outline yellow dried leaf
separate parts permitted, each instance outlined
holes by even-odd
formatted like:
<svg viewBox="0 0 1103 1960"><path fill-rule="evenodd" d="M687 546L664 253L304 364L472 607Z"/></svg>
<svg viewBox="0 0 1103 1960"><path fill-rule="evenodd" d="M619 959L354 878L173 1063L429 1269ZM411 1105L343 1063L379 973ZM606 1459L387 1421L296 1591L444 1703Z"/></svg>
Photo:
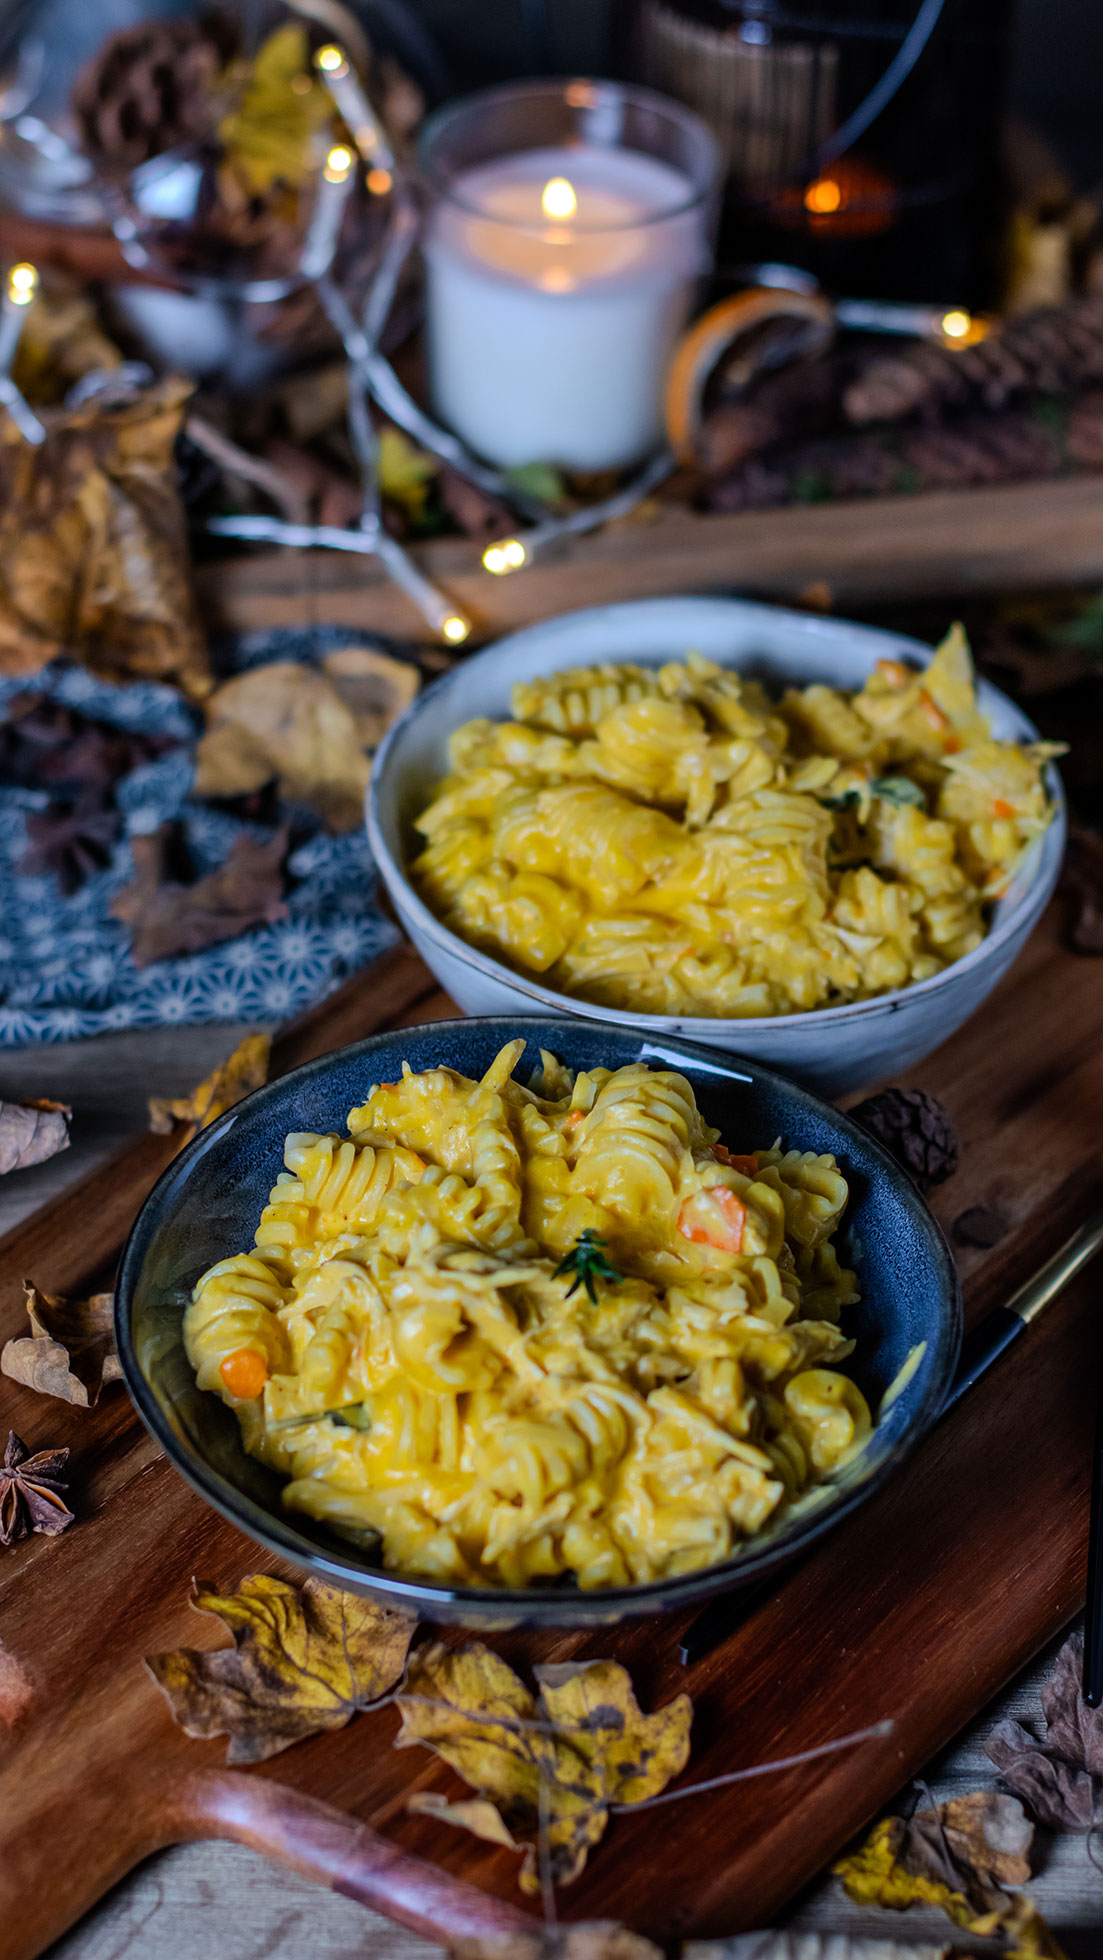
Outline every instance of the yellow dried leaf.
<svg viewBox="0 0 1103 1960"><path fill-rule="evenodd" d="M306 28L291 21L277 28L259 47L236 108L222 120L218 129L227 162L251 196L261 196L279 183L297 187L306 181L314 164L315 136L333 119L334 107L330 92L312 72Z"/></svg>
<svg viewBox="0 0 1103 1960"><path fill-rule="evenodd" d="M334 832L352 830L360 824L370 767L361 744L355 717L326 676L310 666L281 660L244 672L222 685L207 702L208 727L198 746L194 794L221 799L250 793L275 777L286 799L310 805Z"/></svg>
<svg viewBox="0 0 1103 1960"><path fill-rule="evenodd" d="M47 1294L30 1282L24 1282L25 1300L32 1336L8 1341L0 1355L0 1368L6 1375L34 1391L59 1398L81 1407L94 1406L104 1385L123 1378L114 1338L113 1296L109 1293L95 1294L86 1299L71 1299Z"/></svg>
<svg viewBox="0 0 1103 1960"><path fill-rule="evenodd" d="M415 1654L399 1704L404 1722L395 1746L423 1743L439 1755L498 1810L509 1835L528 1841L520 1883L529 1892L538 1889L536 1838L542 1838L549 1873L554 1883L567 1883L583 1869L589 1850L604 1833L612 1805L635 1803L658 1793L686 1764L693 1704L684 1694L650 1717L641 1714L627 1672L614 1662L536 1669L541 1692L535 1698L510 1667L479 1642L458 1650L432 1645ZM467 1805L449 1806L449 1820L472 1827Z"/></svg>
<svg viewBox="0 0 1103 1960"><path fill-rule="evenodd" d="M417 694L420 678L417 668L407 661L401 661L366 647L351 646L337 649L324 657L321 663L324 672L345 704L355 717L359 741L366 751L377 748L388 728L411 703Z"/></svg>
<svg viewBox="0 0 1103 1960"><path fill-rule="evenodd" d="M907 1819L892 1817L879 1821L856 1852L832 1867L850 1897L857 1903L904 1911L914 1904L938 1906L955 1925L981 1937L1000 1936L1013 1942L1007 1960L1064 1960L1063 1954L1033 1902L1022 1893L1008 1893L1002 1881L1017 1883L1030 1875L1029 1850L1034 1831L1017 1799L994 1791L978 1791Z"/></svg>
<svg viewBox="0 0 1103 1960"><path fill-rule="evenodd" d="M255 1032L246 1036L228 1059L217 1066L189 1096L173 1099L153 1098L149 1099L150 1129L159 1134L169 1133L180 1123L188 1127L181 1141L185 1142L252 1091L266 1083L272 1039L267 1033Z"/></svg>
<svg viewBox="0 0 1103 1960"><path fill-rule="evenodd" d="M408 1799L407 1808L411 1813L430 1816L436 1820L463 1828L480 1839L514 1850L522 1848L513 1836L493 1802L485 1798L480 1798L451 1802L442 1794L434 1792L417 1792Z"/></svg>
<svg viewBox="0 0 1103 1960"><path fill-rule="evenodd" d="M402 508L413 522L418 522L424 511L429 485L439 470L438 460L415 445L397 428L386 426L379 432L377 471L379 488L382 495Z"/></svg>
<svg viewBox="0 0 1103 1960"><path fill-rule="evenodd" d="M191 1602L199 1612L217 1615L233 1634L234 1648L209 1651L180 1650L148 1658L146 1665L168 1699L175 1719L189 1735L203 1739L229 1734L228 1762L258 1762L313 1734L345 1726L354 1713L378 1700L401 1678L416 1620L310 1578L299 1586L265 1573L246 1577L236 1593L226 1596L198 1587Z"/></svg>

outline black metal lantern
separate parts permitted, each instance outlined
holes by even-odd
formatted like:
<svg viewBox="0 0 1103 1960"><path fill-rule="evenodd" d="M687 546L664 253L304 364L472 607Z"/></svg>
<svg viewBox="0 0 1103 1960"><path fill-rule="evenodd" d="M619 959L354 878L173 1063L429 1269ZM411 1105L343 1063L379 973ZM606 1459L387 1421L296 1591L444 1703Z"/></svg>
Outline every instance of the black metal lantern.
<svg viewBox="0 0 1103 1960"><path fill-rule="evenodd" d="M1008 0L736 0L638 0L630 29L634 64L649 81L684 100L708 120L722 143L729 170L725 244L731 260L780 260L801 265L834 289L888 297L984 304L991 297L998 201L996 158L1011 7Z"/></svg>

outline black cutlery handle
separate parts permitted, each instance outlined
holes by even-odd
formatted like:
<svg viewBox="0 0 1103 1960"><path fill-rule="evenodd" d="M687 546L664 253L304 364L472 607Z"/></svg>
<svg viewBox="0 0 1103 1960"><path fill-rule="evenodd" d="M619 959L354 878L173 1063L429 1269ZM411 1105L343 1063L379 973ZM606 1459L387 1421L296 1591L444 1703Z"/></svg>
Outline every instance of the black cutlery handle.
<svg viewBox="0 0 1103 1960"><path fill-rule="evenodd" d="M940 1415L940 1419L968 1392L1015 1340L1025 1332L1027 1323L1016 1313L1007 1307L994 1309L963 1341L958 1368Z"/></svg>

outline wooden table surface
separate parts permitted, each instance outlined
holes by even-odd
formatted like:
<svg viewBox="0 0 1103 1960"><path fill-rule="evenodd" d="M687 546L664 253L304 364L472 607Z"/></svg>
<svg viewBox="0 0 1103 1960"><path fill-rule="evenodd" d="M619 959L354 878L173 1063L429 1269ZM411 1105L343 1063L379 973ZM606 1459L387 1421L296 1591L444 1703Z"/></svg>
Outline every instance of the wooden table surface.
<svg viewBox="0 0 1103 1960"><path fill-rule="evenodd" d="M349 1900L324 1891L235 1844L200 1843L173 1849L150 1861L97 1907L52 1950L52 1960L211 1960L347 1960L420 1960L434 1949ZM231 1050L243 1029L222 1027L147 1031L0 1055L0 1094L6 1097L55 1095L74 1107L72 1148L49 1163L0 1181L0 1234L45 1203L64 1202L64 1189L144 1127L147 1095L182 1093ZM1096 1960L1103 1944L1103 1880L1088 1859L1083 1840L1069 1838L1040 1846L1035 1894L1073 1960ZM1044 1661L1020 1680L930 1771L929 1784L939 1797L992 1782L982 1737L1007 1712L1028 1721L1036 1717ZM939 1915L913 1913L900 1920L853 1907L829 1878L793 1904L786 1925L912 1939L944 1937L948 1927Z"/></svg>

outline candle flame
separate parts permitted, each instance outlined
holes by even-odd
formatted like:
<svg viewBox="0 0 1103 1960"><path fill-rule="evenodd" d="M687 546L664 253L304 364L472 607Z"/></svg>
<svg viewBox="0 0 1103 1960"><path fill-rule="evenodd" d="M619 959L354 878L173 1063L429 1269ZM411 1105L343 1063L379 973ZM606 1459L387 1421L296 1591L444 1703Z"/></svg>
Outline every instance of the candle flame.
<svg viewBox="0 0 1103 1960"><path fill-rule="evenodd" d="M328 77L340 78L344 74L348 72L349 66L347 59L342 49L335 45L327 45L318 50L314 57L316 66Z"/></svg>
<svg viewBox="0 0 1103 1960"><path fill-rule="evenodd" d="M328 154L324 171L324 175L327 181L335 183L343 182L348 176L354 161L353 152L345 146L339 145L332 147Z"/></svg>
<svg viewBox="0 0 1103 1960"><path fill-rule="evenodd" d="M32 301L37 290L39 275L34 265L24 262L14 265L10 270L8 276L8 295L11 302L19 306L26 306Z"/></svg>
<svg viewBox="0 0 1103 1960"><path fill-rule="evenodd" d="M577 199L574 189L567 179L559 177L548 181L544 188L541 199L541 204L544 215L550 219L563 220L573 217L577 209Z"/></svg>

